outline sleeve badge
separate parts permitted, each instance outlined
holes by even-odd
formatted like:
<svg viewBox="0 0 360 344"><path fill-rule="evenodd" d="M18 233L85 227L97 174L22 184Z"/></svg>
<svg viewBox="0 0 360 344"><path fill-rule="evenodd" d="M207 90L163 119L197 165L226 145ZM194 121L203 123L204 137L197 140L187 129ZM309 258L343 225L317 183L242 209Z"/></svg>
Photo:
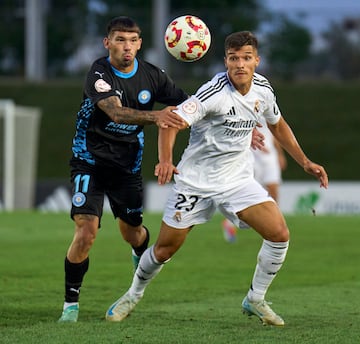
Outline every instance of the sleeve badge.
<svg viewBox="0 0 360 344"><path fill-rule="evenodd" d="M99 79L95 82L94 86L97 92L101 93L103 92L107 92L111 90L111 86L105 81L103 79Z"/></svg>

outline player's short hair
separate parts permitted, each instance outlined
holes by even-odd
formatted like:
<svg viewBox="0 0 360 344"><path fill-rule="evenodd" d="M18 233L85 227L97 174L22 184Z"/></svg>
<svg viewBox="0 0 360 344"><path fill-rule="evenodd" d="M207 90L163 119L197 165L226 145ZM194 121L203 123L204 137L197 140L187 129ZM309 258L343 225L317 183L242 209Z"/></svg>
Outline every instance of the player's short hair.
<svg viewBox="0 0 360 344"><path fill-rule="evenodd" d="M116 31L127 32L133 32L138 33L139 37L141 34L141 30L137 23L131 18L129 17L123 16L119 16L110 20L110 21L107 26L107 34L108 36L112 34L112 33Z"/></svg>
<svg viewBox="0 0 360 344"><path fill-rule="evenodd" d="M233 49L238 50L242 47L246 45L250 45L257 50L258 48L258 41L256 37L249 31L241 31L239 32L235 32L230 34L226 37L224 46L225 50L225 55L229 49Z"/></svg>

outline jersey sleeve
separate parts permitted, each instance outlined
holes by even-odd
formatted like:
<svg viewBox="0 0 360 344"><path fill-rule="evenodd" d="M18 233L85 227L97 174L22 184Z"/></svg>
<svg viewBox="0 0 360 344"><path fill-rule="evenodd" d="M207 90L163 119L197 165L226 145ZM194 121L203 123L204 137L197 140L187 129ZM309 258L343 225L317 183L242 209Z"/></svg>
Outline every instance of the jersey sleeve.
<svg viewBox="0 0 360 344"><path fill-rule="evenodd" d="M269 91L267 99L267 106L264 112L264 116L266 120L269 124L275 124L280 120L281 116L281 112L276 101L276 97L272 91Z"/></svg>
<svg viewBox="0 0 360 344"><path fill-rule="evenodd" d="M112 84L112 79L110 69L103 64L96 62L92 66L89 71L86 78L85 85L85 95L89 98L93 104L96 104L99 100L107 98L111 96L117 96L114 88Z"/></svg>
<svg viewBox="0 0 360 344"><path fill-rule="evenodd" d="M182 89L178 88L170 77L162 70L158 68L158 82L159 84L158 91L156 95L156 100L157 102L171 106L175 106L181 103L189 97L187 93L185 93Z"/></svg>
<svg viewBox="0 0 360 344"><path fill-rule="evenodd" d="M188 99L179 105L175 112L179 114L188 124L190 126L196 122L202 119L207 115L211 113L212 114L221 113L220 109L222 104L221 100L222 95L221 92L214 91L214 86L212 81L209 81L201 86L196 92L195 95L193 95Z"/></svg>
<svg viewBox="0 0 360 344"><path fill-rule="evenodd" d="M188 99L181 103L174 112L178 114L186 121L189 126L203 118L206 114L205 109L202 103L193 95Z"/></svg>

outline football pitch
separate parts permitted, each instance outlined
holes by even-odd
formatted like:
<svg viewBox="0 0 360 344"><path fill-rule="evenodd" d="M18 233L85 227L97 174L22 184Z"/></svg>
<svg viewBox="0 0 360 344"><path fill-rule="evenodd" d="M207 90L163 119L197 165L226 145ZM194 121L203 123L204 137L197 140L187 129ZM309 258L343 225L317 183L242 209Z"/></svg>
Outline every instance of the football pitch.
<svg viewBox="0 0 360 344"><path fill-rule="evenodd" d="M0 213L0 343L120 343L163 344L182 343L186 344L273 343L313 343L318 344L359 343L360 333L360 216L287 216L291 237L287 260L269 290L267 300L272 302L272 308L284 318L286 325L282 328L263 326L257 318L244 316L241 311L241 302L248 289L255 266L257 253L261 244L261 238L252 230L239 230L235 243L229 243L224 240L220 224L221 216L217 215L208 223L194 228L184 245L146 290L144 298L129 317L120 323L108 323L103 319L108 306L126 291L132 279L132 266L129 247L121 240L116 223L110 214L104 215L100 232L90 253L90 266L83 285L81 295L79 321L74 324L57 324L61 312L64 292L63 269L65 253L73 235L73 224L67 213L43 214L36 212ZM151 244L155 241L161 218L160 214L144 214L144 221L151 231Z"/></svg>

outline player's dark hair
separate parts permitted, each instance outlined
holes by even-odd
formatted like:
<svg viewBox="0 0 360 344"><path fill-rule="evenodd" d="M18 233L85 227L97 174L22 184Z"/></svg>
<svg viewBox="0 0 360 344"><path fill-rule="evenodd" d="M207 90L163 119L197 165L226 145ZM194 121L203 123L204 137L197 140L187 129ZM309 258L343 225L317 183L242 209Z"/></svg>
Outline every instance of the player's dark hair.
<svg viewBox="0 0 360 344"><path fill-rule="evenodd" d="M134 32L139 34L139 37L141 34L141 30L137 23L131 18L124 16L120 16L112 19L110 21L107 26L107 36L111 35L114 31L129 32Z"/></svg>
<svg viewBox="0 0 360 344"><path fill-rule="evenodd" d="M250 45L257 50L258 48L258 41L256 37L249 31L242 31L238 32L235 32L230 34L226 37L224 46L225 48L225 55L229 49L233 49L238 50L242 47L246 45Z"/></svg>

